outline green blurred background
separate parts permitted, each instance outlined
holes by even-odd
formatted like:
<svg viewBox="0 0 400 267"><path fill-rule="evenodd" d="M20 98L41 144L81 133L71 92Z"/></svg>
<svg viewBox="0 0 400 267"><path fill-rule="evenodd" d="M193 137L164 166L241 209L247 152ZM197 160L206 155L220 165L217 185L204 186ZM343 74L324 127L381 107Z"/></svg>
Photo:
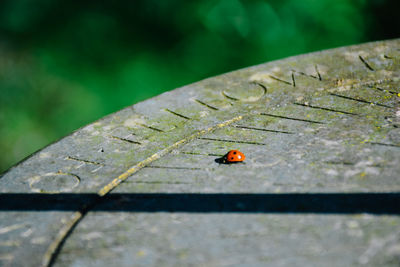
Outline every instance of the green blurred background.
<svg viewBox="0 0 400 267"><path fill-rule="evenodd" d="M112 1L11 0L2 0L0 7L0 173L32 153L76 129L105 115L163 92L211 76L276 59L307 52L370 41L399 37L398 1L373 0L282 0L268 1L254 0L248 1L228 0L178 1L174 0Z"/></svg>

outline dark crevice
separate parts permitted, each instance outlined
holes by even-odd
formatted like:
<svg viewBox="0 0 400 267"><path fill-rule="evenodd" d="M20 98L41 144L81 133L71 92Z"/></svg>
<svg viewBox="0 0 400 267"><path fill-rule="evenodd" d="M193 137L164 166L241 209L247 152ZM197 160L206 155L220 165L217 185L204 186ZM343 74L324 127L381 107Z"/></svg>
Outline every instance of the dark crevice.
<svg viewBox="0 0 400 267"><path fill-rule="evenodd" d="M176 112L169 109L165 109L165 111L166 111L181 118L188 120L192 120L192 119L186 116Z"/></svg>
<svg viewBox="0 0 400 267"><path fill-rule="evenodd" d="M233 140L220 139L214 138L197 138L201 140L218 141L223 142L240 143L246 144L261 145L268 145L264 143L262 143L249 141Z"/></svg>
<svg viewBox="0 0 400 267"><path fill-rule="evenodd" d="M367 62L360 54L359 57L359 58L361 61L367 68L368 69L372 71L374 71L374 70Z"/></svg>
<svg viewBox="0 0 400 267"><path fill-rule="evenodd" d="M354 98L347 96L345 96L333 93L330 93L330 95L338 97L345 99L356 101L362 103L374 105L383 107L388 108L393 108L393 107L386 105L365 100L361 99Z"/></svg>
<svg viewBox="0 0 400 267"><path fill-rule="evenodd" d="M119 140L130 143L135 144L141 145L141 143L136 141L130 140L128 139L115 136L110 136L111 138Z"/></svg>
<svg viewBox="0 0 400 267"><path fill-rule="evenodd" d="M345 111L339 110L323 107L315 106L307 104L299 103L295 102L293 104L305 107L316 109L327 111L338 113L340 113L350 115L360 115L358 114Z"/></svg>
<svg viewBox="0 0 400 267"><path fill-rule="evenodd" d="M204 102L197 99L194 100L194 101L206 107L215 111L219 110L219 109Z"/></svg>
<svg viewBox="0 0 400 267"><path fill-rule="evenodd" d="M294 132L283 131L267 129L254 127L238 125L233 125L232 127L244 129L248 129L253 130L269 132L275 133L290 134L294 134Z"/></svg>
<svg viewBox="0 0 400 267"><path fill-rule="evenodd" d="M85 163L96 165L99 165L104 166L104 164L102 163L92 161L80 159L74 157L68 156L64 159L69 160L71 160L80 162Z"/></svg>
<svg viewBox="0 0 400 267"><path fill-rule="evenodd" d="M290 120L306 122L311 123L321 124L325 124L324 122L316 121L312 120L302 119L290 117L283 116L270 114L264 113L260 113L260 115L273 117L276 118L280 118Z"/></svg>

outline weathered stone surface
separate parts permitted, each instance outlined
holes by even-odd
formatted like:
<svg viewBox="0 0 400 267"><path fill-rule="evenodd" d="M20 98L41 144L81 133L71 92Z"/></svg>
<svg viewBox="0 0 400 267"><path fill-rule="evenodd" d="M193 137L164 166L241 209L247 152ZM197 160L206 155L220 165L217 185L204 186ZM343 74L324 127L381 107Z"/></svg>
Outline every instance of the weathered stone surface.
<svg viewBox="0 0 400 267"><path fill-rule="evenodd" d="M400 262L400 88L400 39L342 48L293 57L248 68L198 82L175 90L124 109L89 125L37 153L4 174L0 180L0 266L33 266L53 264L57 266L189 266L239 266L398 266ZM214 160L232 149L238 149L246 154L245 164L220 165Z"/></svg>

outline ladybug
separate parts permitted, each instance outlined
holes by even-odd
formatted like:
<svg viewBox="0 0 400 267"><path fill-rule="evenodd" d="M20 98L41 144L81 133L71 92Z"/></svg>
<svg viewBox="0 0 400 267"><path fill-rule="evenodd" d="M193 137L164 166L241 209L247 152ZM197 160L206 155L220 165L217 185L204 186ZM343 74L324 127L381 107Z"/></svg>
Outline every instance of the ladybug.
<svg viewBox="0 0 400 267"><path fill-rule="evenodd" d="M230 150L224 157L225 161L228 163L234 163L243 162L245 159L246 158L244 154L238 150Z"/></svg>

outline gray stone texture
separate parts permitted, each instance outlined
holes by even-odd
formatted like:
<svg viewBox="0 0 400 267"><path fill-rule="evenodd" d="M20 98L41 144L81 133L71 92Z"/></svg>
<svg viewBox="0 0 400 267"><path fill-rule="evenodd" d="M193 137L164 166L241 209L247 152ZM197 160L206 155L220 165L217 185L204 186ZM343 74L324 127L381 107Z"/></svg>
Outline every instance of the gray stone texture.
<svg viewBox="0 0 400 267"><path fill-rule="evenodd" d="M80 129L56 143L45 148L0 176L0 266L38 266L51 264L55 266L400 266L400 220L399 216L400 164L400 39L341 48L297 56L236 71L188 85L126 108ZM221 164L214 161L232 149L238 149L246 155L245 163ZM128 171L133 166L139 166L129 177L103 197L95 197L111 181ZM77 211L83 217L71 226L70 232L59 243L54 242ZM33 194L39 198L46 197L54 198L54 202L28 201ZM27 201L22 207L12 208L19 196ZM238 120L220 126L234 117ZM57 244L55 252L48 248Z"/></svg>

